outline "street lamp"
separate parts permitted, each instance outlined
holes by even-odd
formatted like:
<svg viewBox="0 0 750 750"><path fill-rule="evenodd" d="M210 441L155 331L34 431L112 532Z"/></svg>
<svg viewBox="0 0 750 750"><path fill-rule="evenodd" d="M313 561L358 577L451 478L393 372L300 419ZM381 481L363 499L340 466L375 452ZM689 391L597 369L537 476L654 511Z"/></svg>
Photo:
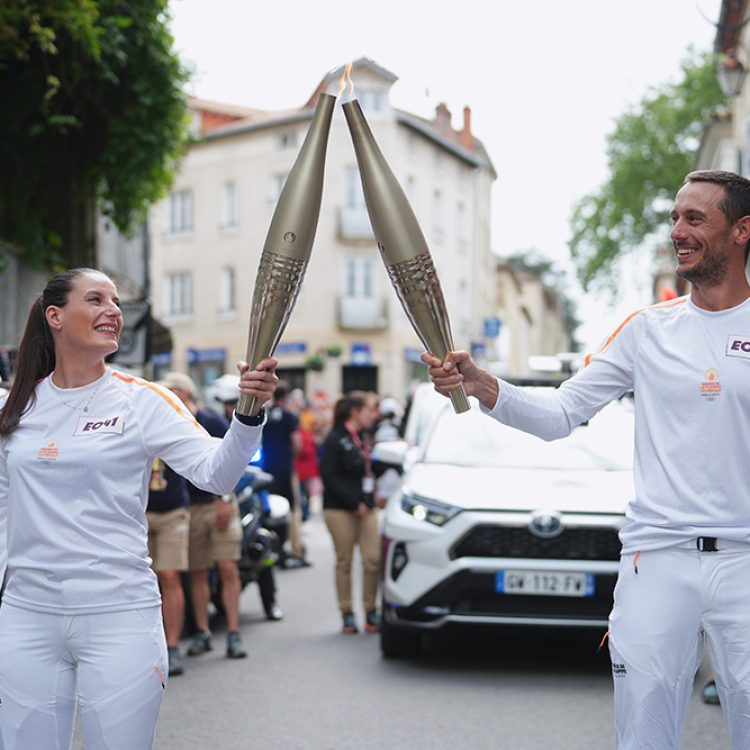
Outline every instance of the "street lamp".
<svg viewBox="0 0 750 750"><path fill-rule="evenodd" d="M717 80L723 94L729 98L734 98L738 96L743 88L747 72L744 66L736 56L734 50L730 49L720 64L717 71Z"/></svg>

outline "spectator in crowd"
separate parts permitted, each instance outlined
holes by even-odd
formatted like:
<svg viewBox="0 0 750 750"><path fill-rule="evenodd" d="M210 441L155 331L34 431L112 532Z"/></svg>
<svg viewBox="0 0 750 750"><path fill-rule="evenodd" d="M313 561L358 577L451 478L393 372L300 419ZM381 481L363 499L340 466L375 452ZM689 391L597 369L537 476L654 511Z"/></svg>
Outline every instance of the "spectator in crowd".
<svg viewBox="0 0 750 750"><path fill-rule="evenodd" d="M301 506L302 510L302 520L306 521L309 517L311 500L320 496L322 489L320 474L318 453L319 449L316 422L317 417L306 401L299 415L300 450L294 461L294 468L299 481Z"/></svg>
<svg viewBox="0 0 750 750"><path fill-rule="evenodd" d="M374 395L360 392L353 392L339 399L334 408L334 424L325 441L322 452L321 471L324 488L324 510L325 520L333 541L336 558L336 588L339 608L342 616L342 632L349 634L358 633L358 627L353 608L351 568L355 544L359 545L363 568L363 604L365 612L365 629L369 632L379 632L380 616L377 610L377 595L379 576L380 552L379 528L374 496L375 478L371 461L368 432L373 426L377 417L377 405Z"/></svg>
<svg viewBox="0 0 750 750"><path fill-rule="evenodd" d="M187 652L188 656L196 656L212 650L211 632L209 627L208 608L211 597L209 581L209 573L212 565L216 565L221 585L221 595L227 622L226 656L235 660L248 656L239 632L239 605L241 586L237 562L241 555L242 530L236 498L232 493L219 496L189 483L190 509L189 565L191 598L194 620L197 628ZM227 422L225 418L205 408L200 408L196 402L196 386L188 375L178 372L169 372L161 383L176 394L201 426L213 437L223 437L227 429Z"/></svg>
<svg viewBox="0 0 750 750"><path fill-rule="evenodd" d="M168 466L159 458L155 458L152 465L146 517L148 524L148 547L153 569L156 573L162 597L162 614L167 643L169 677L184 673L184 667L179 648L179 643L183 627L185 604L181 578L181 573L188 570L189 525L190 519L187 481Z"/></svg>
<svg viewBox="0 0 750 750"><path fill-rule="evenodd" d="M304 567L309 565L301 538L301 512L299 502L297 480L294 470L294 460L300 451L301 443L298 417L286 406L290 388L285 381L280 380L274 392L273 405L269 408L262 441L263 468L274 477L274 484L269 490L288 499L292 512L289 536L291 553L289 557L282 555L281 567Z"/></svg>
<svg viewBox="0 0 750 750"><path fill-rule="evenodd" d="M207 389L206 394L207 399L209 388L212 396L209 405L213 402L222 412L228 421L230 420L239 400L239 382L238 377L230 374L225 374L211 384ZM274 566L267 566L262 569L257 579L260 596L266 619L272 621L280 621L283 617L283 612L277 603L277 589L274 571Z"/></svg>

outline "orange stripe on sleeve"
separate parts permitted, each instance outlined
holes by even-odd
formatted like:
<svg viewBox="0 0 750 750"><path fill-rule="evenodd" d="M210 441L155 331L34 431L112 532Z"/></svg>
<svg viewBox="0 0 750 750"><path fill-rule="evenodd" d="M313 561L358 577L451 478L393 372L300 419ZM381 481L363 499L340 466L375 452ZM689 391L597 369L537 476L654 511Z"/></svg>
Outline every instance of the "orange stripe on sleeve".
<svg viewBox="0 0 750 750"><path fill-rule="evenodd" d="M637 310L627 317L615 331L611 334L600 348L594 352L587 354L584 360L584 367L588 366L593 356L603 352L619 334L630 321L639 314L650 309L663 309L672 307L683 304L687 301L687 296L672 300L641 308Z"/></svg>
<svg viewBox="0 0 750 750"><path fill-rule="evenodd" d="M148 388L165 400L182 417L187 419L183 410L176 401L165 394L158 388L154 384L142 379L128 376L113 370L112 375L118 378L124 382L129 383ZM190 417L190 420L197 429L204 430L194 417Z"/></svg>

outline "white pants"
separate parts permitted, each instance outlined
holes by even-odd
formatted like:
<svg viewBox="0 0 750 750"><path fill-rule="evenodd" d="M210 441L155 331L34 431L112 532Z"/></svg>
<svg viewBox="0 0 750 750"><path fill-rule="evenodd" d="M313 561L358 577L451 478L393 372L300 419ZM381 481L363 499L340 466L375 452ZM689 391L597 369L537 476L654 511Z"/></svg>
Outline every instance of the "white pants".
<svg viewBox="0 0 750 750"><path fill-rule="evenodd" d="M714 669L717 689L729 728L733 750L750 750L750 545L718 541L718 552L700 552L694 546L624 555L621 561L610 624L609 645L613 672L617 745L618 750L679 750L680 739L695 675L701 663L704 639L708 645Z"/></svg>
<svg viewBox="0 0 750 750"><path fill-rule="evenodd" d="M29 611L3 603L0 607L0 750L69 750L72 743L75 710L77 701L87 750L148 750L153 747L156 722L164 691L167 673L167 651L159 606L113 613L70 616Z"/></svg>

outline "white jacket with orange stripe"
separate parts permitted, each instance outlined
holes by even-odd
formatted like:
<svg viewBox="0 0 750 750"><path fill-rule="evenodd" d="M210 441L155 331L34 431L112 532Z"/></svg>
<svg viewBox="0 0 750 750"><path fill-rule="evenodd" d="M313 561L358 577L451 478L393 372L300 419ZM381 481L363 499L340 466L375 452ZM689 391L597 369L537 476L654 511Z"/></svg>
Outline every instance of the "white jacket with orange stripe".
<svg viewBox="0 0 750 750"><path fill-rule="evenodd" d="M635 449L634 476L636 495L626 512L628 521L621 533L624 552L671 547L704 535L750 543L750 299L730 310L707 312L684 297L637 311L610 335L576 375L550 394L522 390L500 380L500 397L489 414L500 421L548 440L564 437L608 403L633 389L635 397Z"/></svg>
<svg viewBox="0 0 750 750"><path fill-rule="evenodd" d="M151 465L157 456L195 484L217 494L230 493L260 443L262 427L251 427L234 420L224 439L210 437L171 392L153 383L109 370L102 378L80 389L58 389L47 377L36 386L36 401L9 438L0 440L0 572L4 567L4 527L7 516L7 573L3 601L30 610L67 614L109 612L159 605L160 597L147 549L146 506Z"/></svg>

